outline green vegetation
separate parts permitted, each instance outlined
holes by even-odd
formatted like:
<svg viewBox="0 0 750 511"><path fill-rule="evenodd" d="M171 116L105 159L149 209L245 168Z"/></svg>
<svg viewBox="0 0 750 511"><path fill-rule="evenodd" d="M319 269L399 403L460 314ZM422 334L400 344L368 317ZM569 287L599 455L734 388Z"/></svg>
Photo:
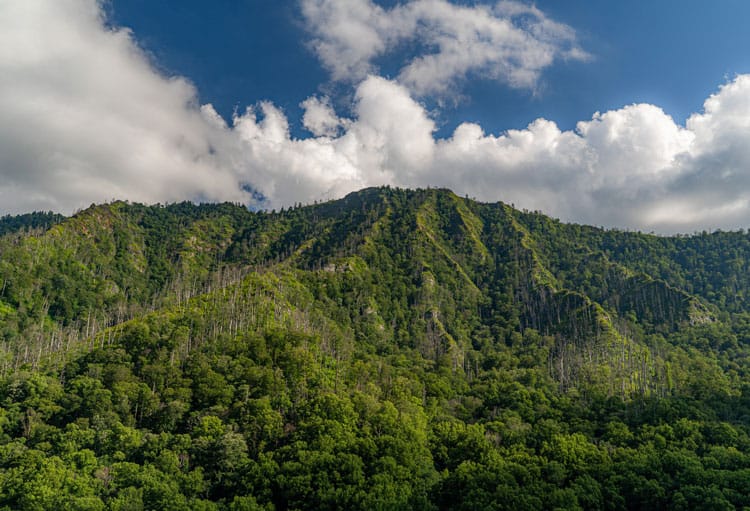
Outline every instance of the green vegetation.
<svg viewBox="0 0 750 511"><path fill-rule="evenodd" d="M252 212L235 204L146 206L119 202L90 208L64 220L45 213L0 220L0 509L150 510L422 509L427 510L743 509L750 505L750 236L742 231L667 237L570 225L501 204L480 204L444 190L365 189L338 201L274 212Z"/></svg>
<svg viewBox="0 0 750 511"><path fill-rule="evenodd" d="M20 231L38 230L43 231L60 222L66 218L64 216L50 212L35 212L31 213L18 215L7 215L0 217L0 236Z"/></svg>

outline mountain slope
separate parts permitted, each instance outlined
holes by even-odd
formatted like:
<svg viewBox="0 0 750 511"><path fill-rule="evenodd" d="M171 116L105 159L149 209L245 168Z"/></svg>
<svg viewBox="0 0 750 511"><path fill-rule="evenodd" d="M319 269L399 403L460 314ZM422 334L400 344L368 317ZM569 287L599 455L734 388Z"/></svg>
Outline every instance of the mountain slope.
<svg viewBox="0 0 750 511"><path fill-rule="evenodd" d="M665 238L564 224L501 204L480 204L445 190L363 189L338 201L274 212L251 212L234 204L147 206L119 202L90 208L45 230L16 231L0 238L0 348L0 505L12 509L199 509L605 509L728 508L750 506L745 486L750 467L750 402L747 398L750 324L745 302L750 245L744 232Z"/></svg>

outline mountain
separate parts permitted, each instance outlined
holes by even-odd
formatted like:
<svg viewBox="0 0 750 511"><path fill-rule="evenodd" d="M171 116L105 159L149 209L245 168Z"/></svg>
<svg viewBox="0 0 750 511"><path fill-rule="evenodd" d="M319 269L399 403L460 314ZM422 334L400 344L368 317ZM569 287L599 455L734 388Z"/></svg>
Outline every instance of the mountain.
<svg viewBox="0 0 750 511"><path fill-rule="evenodd" d="M750 235L744 232L720 232L668 237L567 224L500 203L483 204L441 189L411 190L376 188L353 193L341 200L271 212L252 212L236 204L179 204L148 206L118 202L92 207L68 218L43 213L0 220L0 509L732 509L750 506L750 374Z"/></svg>

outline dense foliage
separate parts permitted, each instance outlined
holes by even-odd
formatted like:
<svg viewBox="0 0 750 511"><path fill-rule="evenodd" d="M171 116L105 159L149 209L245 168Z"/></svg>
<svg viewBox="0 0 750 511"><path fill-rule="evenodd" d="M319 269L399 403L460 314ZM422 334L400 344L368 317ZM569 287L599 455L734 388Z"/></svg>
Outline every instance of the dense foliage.
<svg viewBox="0 0 750 511"><path fill-rule="evenodd" d="M32 213L17 215L7 215L0 217L0 236L24 230L45 230L53 225L62 221L66 217L52 212L34 212Z"/></svg>
<svg viewBox="0 0 750 511"><path fill-rule="evenodd" d="M338 201L274 212L253 212L233 204L146 206L119 202L91 208L61 221L52 217L29 218L0 237L0 509L75 509L79 510L490 509L739 509L750 506L750 235L740 232L664 237L565 224L501 204L481 204L442 190L401 190L366 189Z"/></svg>

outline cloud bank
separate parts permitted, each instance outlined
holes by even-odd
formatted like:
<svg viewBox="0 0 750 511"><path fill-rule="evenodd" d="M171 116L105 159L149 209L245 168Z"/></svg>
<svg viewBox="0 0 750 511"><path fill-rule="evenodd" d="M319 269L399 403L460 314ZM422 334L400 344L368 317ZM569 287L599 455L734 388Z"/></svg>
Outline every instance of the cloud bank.
<svg viewBox="0 0 750 511"><path fill-rule="evenodd" d="M484 201L502 200L527 209L540 210L569 221L663 232L690 232L703 229L746 227L750 222L750 75L741 75L722 87L705 102L703 112L690 117L682 127L657 106L639 103L603 113L595 113L590 120L578 122L575 130L562 132L554 122L538 118L526 128L496 135L485 133L479 124L461 123L448 139L434 139L435 123L404 85L371 75L357 87L352 119L338 119L325 98L310 98L302 104L308 108L305 118L316 136L305 139L292 139L285 114L267 102L234 119L234 131L241 139L246 158L262 190L280 205L317 198L332 198L362 187L385 184L409 187L444 186Z"/></svg>
<svg viewBox="0 0 750 511"><path fill-rule="evenodd" d="M193 86L183 77L166 77L155 70L128 30L108 27L96 0L26 0L0 3L0 202L2 213L48 208L68 213L79 207L115 198L148 202L184 200L226 200L253 203L249 185L268 198L263 205L271 208L338 197L361 187L386 184L402 186L444 186L484 201L500 200L572 221L663 232L690 232L703 229L747 227L750 222L750 75L741 75L722 85L684 125L679 125L656 105L637 104L594 115L567 132L545 118L535 120L525 129L494 134L473 123L460 124L449 138L437 139L435 122L419 100L419 86L402 75L391 80L370 73L357 83L347 118L336 113L329 98L317 95L303 100L303 124L311 135L306 138L291 137L287 115L270 102L258 102L226 123L209 105L199 106ZM511 2L491 7L475 6L467 16L516 17L515 9L523 13L525 37L560 39L570 29L549 20L535 9ZM373 42L389 31L377 25L393 14L361 0L362 27L375 26ZM414 0L399 7L419 12L426 5L462 10L443 1ZM371 70L373 57L356 55L346 65ZM344 9L337 2L305 2L317 8ZM445 45L423 57L443 56Z"/></svg>

